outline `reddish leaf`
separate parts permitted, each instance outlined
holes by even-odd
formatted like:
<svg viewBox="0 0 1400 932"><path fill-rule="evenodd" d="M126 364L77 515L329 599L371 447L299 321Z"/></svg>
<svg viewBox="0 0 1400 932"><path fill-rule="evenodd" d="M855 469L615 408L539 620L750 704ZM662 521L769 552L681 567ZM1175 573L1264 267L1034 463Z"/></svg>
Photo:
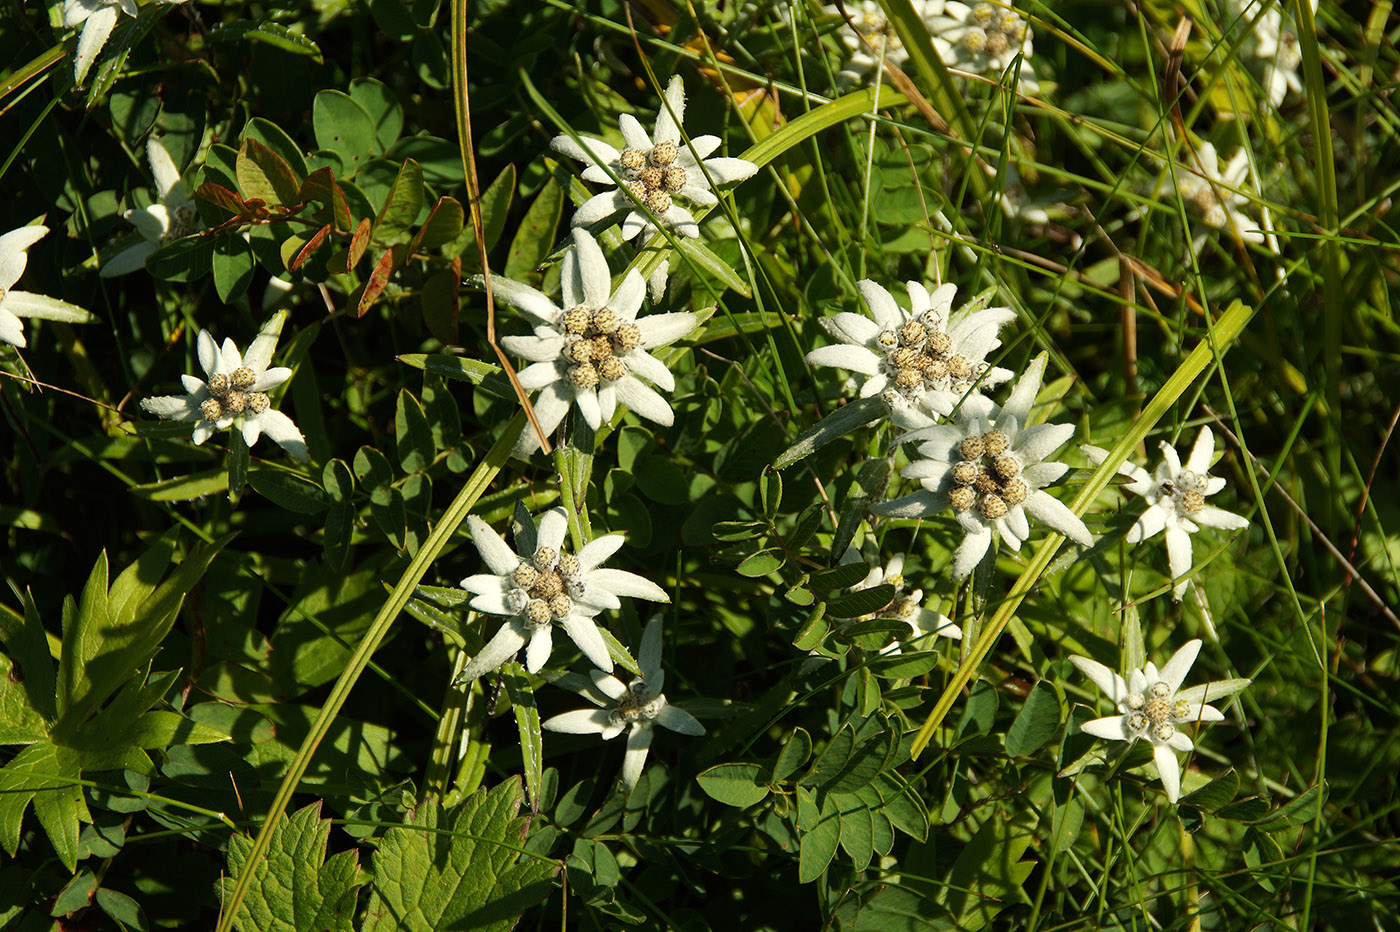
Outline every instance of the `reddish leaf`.
<svg viewBox="0 0 1400 932"><path fill-rule="evenodd" d="M198 198L241 217L246 211L246 202L238 193L220 185L210 182L203 182L195 193Z"/></svg>
<svg viewBox="0 0 1400 932"><path fill-rule="evenodd" d="M362 318L387 285L395 264L394 255L394 249L385 251L376 264L370 278L366 283L357 305L356 316Z"/></svg>
<svg viewBox="0 0 1400 932"><path fill-rule="evenodd" d="M363 218L354 231L349 248L349 257L346 271L355 267L363 256L369 244L372 225L369 218Z"/></svg>
<svg viewBox="0 0 1400 932"><path fill-rule="evenodd" d="M294 206L300 203L299 193L300 187L290 166L275 152L255 139L247 138L237 156L235 169L239 186L246 198L257 197L273 201L284 206Z"/></svg>
<svg viewBox="0 0 1400 932"><path fill-rule="evenodd" d="M319 229L295 256L290 267L291 270L297 270L325 241L331 230L330 224L326 224Z"/></svg>
<svg viewBox="0 0 1400 932"><path fill-rule="evenodd" d="M454 241L461 232L464 225L464 211L460 203L452 197L442 196L433 206L423 225L415 236L410 250L410 254L416 254L421 249L431 249Z"/></svg>

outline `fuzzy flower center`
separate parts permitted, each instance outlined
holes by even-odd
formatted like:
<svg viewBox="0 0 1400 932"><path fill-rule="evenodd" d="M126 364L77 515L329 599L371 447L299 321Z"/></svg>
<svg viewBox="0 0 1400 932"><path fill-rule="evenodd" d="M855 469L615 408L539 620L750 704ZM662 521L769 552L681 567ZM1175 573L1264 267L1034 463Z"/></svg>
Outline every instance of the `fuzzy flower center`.
<svg viewBox="0 0 1400 932"><path fill-rule="evenodd" d="M1020 476L1022 468L1019 456L1012 451L1006 434L995 428L982 435L971 434L964 437L958 448L960 459L952 465L951 474L953 486L949 494L954 510L960 512L975 508L985 519L994 520L1005 516L1011 508L1023 503L1031 490Z"/></svg>
<svg viewBox="0 0 1400 932"><path fill-rule="evenodd" d="M1161 742L1169 741L1175 733L1177 724L1187 721L1190 713L1190 703L1184 700L1176 700L1169 683L1159 681L1152 684L1146 694L1136 693L1130 694L1125 701L1126 708L1125 723L1127 731L1134 737L1150 736Z"/></svg>
<svg viewBox="0 0 1400 932"><path fill-rule="evenodd" d="M633 195L655 214L664 214L672 205L672 197L680 192L687 184L687 172L678 162L679 148L674 142L661 142L649 149L630 147L624 149L619 156L619 176Z"/></svg>
<svg viewBox="0 0 1400 932"><path fill-rule="evenodd" d="M165 243L191 235L202 229L203 225L194 206L189 204L178 207L169 213L170 222L168 230L161 235L160 242Z"/></svg>
<svg viewBox="0 0 1400 932"><path fill-rule="evenodd" d="M576 390L594 389L602 382L615 382L629 373L623 357L641 345L641 332L637 324L622 320L608 307L592 308L580 305L565 312L562 321L566 342L560 356L569 364L564 379Z"/></svg>
<svg viewBox="0 0 1400 932"><path fill-rule="evenodd" d="M581 594L584 588L580 565L576 557L565 551L557 551L548 547L539 547L528 561L522 560L510 577L514 587L511 592L511 602L522 607L528 624L538 628L567 617L573 609L573 598Z"/></svg>
<svg viewBox="0 0 1400 932"><path fill-rule="evenodd" d="M1027 23L1016 11L984 2L972 6L967 23L968 27L961 40L965 50L973 56L984 55L995 58L1021 47L1028 33Z"/></svg>
<svg viewBox="0 0 1400 932"><path fill-rule="evenodd" d="M655 719L667 703L663 695L652 696L643 678L638 677L630 683L625 694L619 698L617 705L610 714L610 721L615 725L626 725Z"/></svg>
<svg viewBox="0 0 1400 932"><path fill-rule="evenodd" d="M916 401L925 390L967 392L988 368L985 363L975 365L964 355L953 352L953 340L935 317L927 312L905 322L897 329L882 331L876 338L883 371L894 383L893 391L905 400Z"/></svg>
<svg viewBox="0 0 1400 932"><path fill-rule="evenodd" d="M236 368L231 375L216 373L210 377L207 386L210 396L201 403L200 411L203 418L210 421L216 421L222 417L241 414L248 412L254 415L260 415L270 407L270 399L266 393L251 391L252 386L256 383L256 374L247 366Z"/></svg>
<svg viewBox="0 0 1400 932"><path fill-rule="evenodd" d="M1178 475L1174 481L1164 481L1159 484L1159 493L1170 502L1178 516L1188 518L1199 512L1205 505L1205 493L1209 480L1208 474L1199 474L1186 469Z"/></svg>

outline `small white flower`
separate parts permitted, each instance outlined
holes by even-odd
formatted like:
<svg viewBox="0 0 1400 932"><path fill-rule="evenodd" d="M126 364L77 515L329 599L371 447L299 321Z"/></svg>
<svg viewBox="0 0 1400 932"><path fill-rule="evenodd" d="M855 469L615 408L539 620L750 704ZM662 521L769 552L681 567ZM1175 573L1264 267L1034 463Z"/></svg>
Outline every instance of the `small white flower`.
<svg viewBox="0 0 1400 932"><path fill-rule="evenodd" d="M1000 205L1006 217L1028 223L1042 225L1049 222L1050 216L1043 203L1031 199L1015 165L1008 162L1004 167L1000 180L1001 190L993 192L993 196Z"/></svg>
<svg viewBox="0 0 1400 932"><path fill-rule="evenodd" d="M1263 76L1261 82L1275 108L1281 105L1289 92L1303 93L1303 85L1297 71L1301 64L1298 33L1290 15L1286 20L1282 6L1265 5L1252 21L1252 30L1243 47L1244 54L1263 64ZM1249 16L1259 6L1251 0L1231 0L1234 16ZM1317 0L1310 0L1314 14L1318 5Z"/></svg>
<svg viewBox="0 0 1400 932"><path fill-rule="evenodd" d="M148 140L147 153L159 200L148 207L128 210L122 215L141 235L144 241L122 250L101 267L100 277L112 277L127 274L143 268L146 258L164 244L203 229L203 224L193 203L185 192L178 169L161 141L153 136Z"/></svg>
<svg viewBox="0 0 1400 932"><path fill-rule="evenodd" d="M1238 148L1222 172L1214 145L1206 142L1201 145L1195 154L1198 170L1193 172L1182 168L1177 171L1177 185L1180 196L1199 210L1206 225L1216 229L1232 229L1246 242L1262 244L1265 240L1264 232L1240 208L1251 200L1240 191L1249 173L1248 154L1242 147ZM1193 250L1198 252L1204 241L1204 233L1193 239Z"/></svg>
<svg viewBox="0 0 1400 932"><path fill-rule="evenodd" d="M631 790L640 778L653 737L654 726L659 725L684 735L699 736L705 734L704 726L688 712L668 703L662 691L665 672L660 668L662 641L661 619L658 615L649 622L644 632L638 658L641 675L626 685L614 677L596 670L589 670L591 682L575 691L600 708L575 710L551 717L542 724L543 729L570 734L600 734L605 741L628 731L628 737L621 777L624 786Z"/></svg>
<svg viewBox="0 0 1400 932"><path fill-rule="evenodd" d="M997 331L1016 316L1013 310L1002 307L950 312L957 287L947 283L930 292L915 280L906 283L912 309L903 310L885 288L869 279L857 283L871 316L844 311L819 322L838 343L811 351L805 359L813 365L842 368L868 376L859 391L861 398L879 395L888 405L893 421L907 429L932 426L935 417L947 416L962 400L961 412L986 414L993 406L980 392L1009 379L1011 371L985 364L986 355L1001 345Z"/></svg>
<svg viewBox="0 0 1400 932"><path fill-rule="evenodd" d="M519 373L519 382L528 391L541 389L533 407L546 435L555 429L573 404L593 430L613 416L619 401L638 415L665 426L673 424L674 414L665 398L648 386L647 382L669 392L676 386L668 368L647 351L679 340L698 326L695 314L684 312L654 314L637 318L647 287L640 274L633 269L613 291L608 263L600 247L586 229L573 230L574 246L564 254L561 272L562 308L533 287L506 279L492 278L495 296L538 320L533 336L503 336L502 346L533 363ZM521 438L516 455L527 455L539 445L534 430L526 430Z"/></svg>
<svg viewBox="0 0 1400 932"><path fill-rule="evenodd" d="M711 187L742 181L757 172L757 165L741 158L707 158L721 143L713 134L694 137L687 146L680 133L685 103L683 82L678 74L670 81L651 136L631 114L622 114L618 120L625 147L620 150L601 140L590 137L555 136L550 146L562 155L588 163L581 175L585 181L616 186L618 178L626 189L618 188L596 195L579 207L572 219L572 227L588 227L622 218L622 236L629 241L642 232L653 233L658 220L679 236L697 238L700 232L693 214L675 201L682 200L696 206L711 206L719 202ZM645 210L638 207L633 198L645 205Z"/></svg>
<svg viewBox="0 0 1400 932"><path fill-rule="evenodd" d="M0 236L0 341L24 348L27 343L19 317L28 317L58 320L71 323L84 323L91 319L91 314L83 309L54 298L13 289L27 266L27 249L48 233L50 229L41 225L32 225L18 228Z"/></svg>
<svg viewBox="0 0 1400 932"><path fill-rule="evenodd" d="M928 19L936 51L948 67L976 74L993 73L1000 76L1020 54L1021 60L1016 77L1019 89L1028 94L1039 89L1030 64L1032 53L1032 33L1024 16L1008 5L988 2L964 3L952 0L943 4L942 14Z"/></svg>
<svg viewBox="0 0 1400 932"><path fill-rule="evenodd" d="M1193 750L1193 741L1177 726L1197 722L1223 721L1223 713L1204 703L1228 698L1251 683L1247 678L1216 681L1182 690L1181 685L1198 655L1202 642L1196 638L1182 646L1160 671L1153 663L1147 662L1142 670L1129 670L1127 680L1095 660L1071 655L1070 661L1096 684L1116 706L1120 714L1096 719L1083 724L1080 731L1109 740L1133 741L1145 737L1153 744L1154 760L1169 800L1174 804L1180 797L1180 771L1176 753Z"/></svg>
<svg viewBox="0 0 1400 932"><path fill-rule="evenodd" d="M1204 499L1221 491L1227 485L1224 478L1210 476L1208 471L1214 458L1214 436L1209 427L1202 427L1184 466L1173 447L1164 442L1159 445L1164 459L1152 477L1139 466L1126 462L1118 466L1119 473L1132 479L1123 488L1146 499L1148 507L1126 534L1127 543L1135 543L1150 538L1164 530L1170 571L1176 582L1173 589L1173 597L1179 601L1192 581L1187 577L1192 565L1192 545L1190 535L1204 526L1237 531L1248 526L1248 519L1207 504ZM1082 445L1081 449L1094 464L1102 463L1109 453L1098 446Z"/></svg>
<svg viewBox="0 0 1400 932"><path fill-rule="evenodd" d="M849 25L840 27L835 34L850 54L837 78L843 84L855 83L881 67L882 60L903 69L908 59L908 53L877 0L861 0L861 3L845 3L845 10L850 16ZM924 21L943 10L942 0L912 0L912 7L916 15ZM824 15L841 16L841 8L834 4L828 4L821 9Z"/></svg>
<svg viewBox="0 0 1400 932"><path fill-rule="evenodd" d="M135 0L65 0L63 7L63 22L66 29L83 26L76 51L74 67L75 83L81 85L97 55L106 43L121 13L135 18L139 13ZM155 0L155 2L171 4L186 2L186 0Z"/></svg>
<svg viewBox="0 0 1400 932"><path fill-rule="evenodd" d="M1005 406L991 413L960 413L960 425L937 425L908 433L901 441L919 442L920 458L903 469L902 476L920 481L923 490L871 508L876 514L899 518L927 517L951 507L966 535L953 557L953 574L957 579L968 576L990 549L995 533L1016 551L1029 535L1028 515L1087 548L1094 542L1086 526L1065 505L1041 489L1061 477L1070 468L1062 463L1045 461L1045 457L1061 447L1074 433L1073 425L1043 424L1025 427L1046 367L1046 355L1041 353L1017 382Z"/></svg>
<svg viewBox="0 0 1400 932"><path fill-rule="evenodd" d="M473 610L510 618L459 675L457 682L467 682L499 667L526 646L526 669L533 674L543 667L551 654L554 625L561 626L586 657L603 670L612 671L613 663L593 617L603 611L620 608L620 595L667 603L670 599L659 586L634 573L600 566L625 542L622 534L609 534L590 541L575 556L564 549L568 521L563 508L554 508L541 515L537 526L522 506L518 506L515 521L515 551L479 517L467 516L474 544L491 572L467 577L460 585L477 596L470 603Z"/></svg>
<svg viewBox="0 0 1400 932"><path fill-rule="evenodd" d="M304 462L309 458L305 439L292 420L282 412L273 409L267 391L285 382L293 372L287 367L269 367L287 312L279 311L265 324L244 356L232 340L226 338L221 349L207 330L200 330L197 339L198 359L208 381L189 375L181 376L187 395L150 397L141 400L142 409L163 418L195 422L193 440L197 446L209 439L215 431L237 426L250 449L263 434L269 436L293 457Z"/></svg>
<svg viewBox="0 0 1400 932"><path fill-rule="evenodd" d="M890 605L850 620L863 621L879 618L892 618L909 624L910 632L905 639L916 639L930 633L954 639L962 639L962 630L945 615L922 606L923 590L918 588L905 593L904 565L906 554L899 553L892 556L884 567L874 566L863 580L850 587L851 592L866 590L885 584L891 585L896 592ZM897 654L901 651L897 642L882 650L881 654ZM846 553L854 553L854 548Z"/></svg>

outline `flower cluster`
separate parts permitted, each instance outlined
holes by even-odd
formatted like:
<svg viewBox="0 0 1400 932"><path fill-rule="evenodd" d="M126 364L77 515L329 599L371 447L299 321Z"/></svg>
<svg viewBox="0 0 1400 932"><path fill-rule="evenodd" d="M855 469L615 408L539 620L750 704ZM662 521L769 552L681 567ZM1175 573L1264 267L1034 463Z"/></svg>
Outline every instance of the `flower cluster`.
<svg viewBox="0 0 1400 932"><path fill-rule="evenodd" d="M1264 243L1265 235L1240 208L1250 202L1250 198L1241 192L1249 172L1248 155L1244 148L1237 149L1222 171L1215 147L1209 142L1202 144L1195 153L1196 171L1178 171L1177 186L1180 196L1200 212L1205 223L1214 229L1231 230L1243 240L1250 243ZM1199 252L1205 236L1198 236L1193 242L1193 249Z"/></svg>
<svg viewBox="0 0 1400 932"><path fill-rule="evenodd" d="M977 74L1001 74L1020 58L1017 73L1012 75L1022 92L1032 93L1039 89L1031 65L1032 35L1025 17L1010 6L988 2L967 3L949 0L941 4L942 12L928 20L935 46L944 62L951 68Z"/></svg>

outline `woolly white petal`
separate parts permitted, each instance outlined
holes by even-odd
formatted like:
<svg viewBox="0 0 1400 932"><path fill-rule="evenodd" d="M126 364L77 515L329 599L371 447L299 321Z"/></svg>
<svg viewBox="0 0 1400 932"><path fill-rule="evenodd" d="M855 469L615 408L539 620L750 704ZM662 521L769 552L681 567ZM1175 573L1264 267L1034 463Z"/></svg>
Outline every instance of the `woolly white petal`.
<svg viewBox="0 0 1400 932"><path fill-rule="evenodd" d="M896 518L910 518L925 517L945 510L950 506L946 495L926 490L921 490L871 507L871 511L879 515Z"/></svg>
<svg viewBox="0 0 1400 932"><path fill-rule="evenodd" d="M493 295L496 301L508 304L548 324L553 324L561 313L561 309L552 301L533 287L505 278L493 276L491 280Z"/></svg>
<svg viewBox="0 0 1400 932"><path fill-rule="evenodd" d="M1241 516L1223 510L1212 506L1206 505L1191 514L1191 520L1199 525L1204 526L1230 530L1238 530L1248 527L1249 521Z"/></svg>
<svg viewBox="0 0 1400 932"><path fill-rule="evenodd" d="M486 673L496 669L517 654L521 647L525 646L525 624L522 619L515 618L503 625L493 637L463 670L456 680L457 683L464 683L475 679Z"/></svg>
<svg viewBox="0 0 1400 932"><path fill-rule="evenodd" d="M673 391L675 386L673 376L669 369L662 363L642 350L638 349L629 353L624 357L624 361L630 372L666 391ZM605 416L609 416L605 411Z"/></svg>
<svg viewBox="0 0 1400 932"><path fill-rule="evenodd" d="M806 361L811 365L845 369L873 377L880 372L880 358L864 347L844 344L831 344L814 350L807 354Z"/></svg>
<svg viewBox="0 0 1400 932"><path fill-rule="evenodd" d="M1025 424L1031 408L1040 389L1048 355L1042 353L1034 359L1017 382L1002 410L1002 416L1010 415L1021 425Z"/></svg>
<svg viewBox="0 0 1400 932"><path fill-rule="evenodd" d="M595 569L608 559L620 549L626 539L623 534L608 534L590 541L579 550L576 556L579 562L581 571L587 573Z"/></svg>
<svg viewBox="0 0 1400 932"><path fill-rule="evenodd" d="M1191 451L1185 464L1185 469L1192 471L1200 475L1208 472L1212 463L1214 451L1214 439L1213 434L1208 426L1203 426L1198 434Z"/></svg>
<svg viewBox="0 0 1400 932"><path fill-rule="evenodd" d="M1065 444L1074 433L1074 424L1041 424L1025 428L1018 437L1015 450L1022 455L1027 463L1039 462Z"/></svg>
<svg viewBox="0 0 1400 932"><path fill-rule="evenodd" d="M526 650L526 670L530 673L537 673L547 663L552 651L553 625L544 625L533 628Z"/></svg>
<svg viewBox="0 0 1400 932"><path fill-rule="evenodd" d="M494 574L501 576L513 573L520 565L521 559L499 534L495 531L483 520L475 515L468 515L467 520L473 542L483 560Z"/></svg>
<svg viewBox="0 0 1400 932"><path fill-rule="evenodd" d="M992 530L988 527L982 527L979 531L968 533L954 554L952 571L955 578L961 579L969 576L986 554L992 539Z"/></svg>
<svg viewBox="0 0 1400 932"><path fill-rule="evenodd" d="M219 352L218 347L211 334L206 330L201 330L198 335L196 343L198 361L206 375L213 375L217 370L219 362Z"/></svg>
<svg viewBox="0 0 1400 932"><path fill-rule="evenodd" d="M1180 791L1180 775L1179 764L1174 750L1166 744L1155 744L1154 749L1154 757L1162 783L1170 802L1174 803L1178 802Z"/></svg>
<svg viewBox="0 0 1400 932"><path fill-rule="evenodd" d="M595 432L602 426L602 413L597 394L595 388L588 389L575 389L574 394L574 402L585 421Z"/></svg>
<svg viewBox="0 0 1400 932"><path fill-rule="evenodd" d="M249 390L252 391L265 392L280 385L291 377L293 370L287 367L273 367L264 370L257 375L253 385Z"/></svg>
<svg viewBox="0 0 1400 932"><path fill-rule="evenodd" d="M534 363L552 363L559 359L566 341L564 337L506 336L500 338L500 343L508 352ZM544 384L554 380L549 378ZM536 389L543 385L535 385Z"/></svg>
<svg viewBox="0 0 1400 932"><path fill-rule="evenodd" d="M684 86L681 75L673 75L667 86L662 104L659 108L652 139L654 144L659 145L664 142L681 143L680 127L683 123L685 108Z"/></svg>
<svg viewBox="0 0 1400 932"><path fill-rule="evenodd" d="M613 662L608 652L607 646L594 621L590 618L570 612L560 623L585 656L602 670L610 673L613 669Z"/></svg>
<svg viewBox="0 0 1400 932"><path fill-rule="evenodd" d="M1080 727L1080 731L1100 738L1111 740L1129 740L1130 736L1125 729L1124 718L1122 714L1093 720L1083 723Z"/></svg>
<svg viewBox="0 0 1400 932"><path fill-rule="evenodd" d="M1192 566L1192 546L1190 537L1187 532L1176 526L1168 526L1165 535L1170 573L1173 578L1179 580L1173 588L1173 597L1179 601L1189 584L1189 580L1186 576Z"/></svg>
<svg viewBox="0 0 1400 932"><path fill-rule="evenodd" d="M882 331L897 329L904 321L905 315L889 292L877 283L868 279L858 281L857 287L870 310L872 318Z"/></svg>
<svg viewBox="0 0 1400 932"><path fill-rule="evenodd" d="M589 577L590 589L599 586L616 595L662 603L669 603L670 599L665 590L656 584L635 573L618 569L602 567L593 570Z"/></svg>
<svg viewBox="0 0 1400 932"><path fill-rule="evenodd" d="M145 259L155 252L160 243L149 239L122 250L103 263L99 270L99 278L110 278L128 274L144 269Z"/></svg>
<svg viewBox="0 0 1400 932"><path fill-rule="evenodd" d="M818 322L830 335L844 343L864 347L876 340L881 330L880 326L866 316L849 312L841 312Z"/></svg>
<svg viewBox="0 0 1400 932"><path fill-rule="evenodd" d="M183 420L193 420L200 417L199 408L192 397L188 396L160 396L144 398L140 403L143 410L163 418ZM0 311L0 337L3 337L4 314Z"/></svg>
<svg viewBox="0 0 1400 932"><path fill-rule="evenodd" d="M755 163L740 158L723 157L706 159L704 163L704 168L716 185L725 185L745 180L757 173L758 167Z"/></svg>
<svg viewBox="0 0 1400 932"><path fill-rule="evenodd" d="M615 162L620 157L620 152L610 144L592 137L580 137L576 140L562 133L551 140L550 147L556 152L567 157L589 163L604 165Z"/></svg>
<svg viewBox="0 0 1400 932"><path fill-rule="evenodd" d="M1075 516L1068 507L1047 493L1039 490L1031 490L1023 506L1028 513L1038 521L1059 532L1084 547L1092 547L1093 537L1081 519Z"/></svg>
<svg viewBox="0 0 1400 932"><path fill-rule="evenodd" d="M584 302L592 307L607 307L611 294L611 276L607 261L596 241L585 229L574 229L573 235L577 259L575 264Z"/></svg>
<svg viewBox="0 0 1400 932"><path fill-rule="evenodd" d="M1069 468L1067 464L1056 462L1042 462L1026 467L1020 476L1031 488L1040 489L1058 480Z"/></svg>
<svg viewBox="0 0 1400 932"><path fill-rule="evenodd" d="M655 723L678 733L693 736L700 736L706 734L704 726L687 711L672 705L667 705L658 714L654 720Z"/></svg>
<svg viewBox="0 0 1400 932"><path fill-rule="evenodd" d="M607 302L608 306L622 321L635 321L638 312L647 294L648 283L637 270L633 269L626 274Z"/></svg>
<svg viewBox="0 0 1400 932"><path fill-rule="evenodd" d="M261 432L276 442L292 457L303 462L309 461L309 454L305 438L290 418L280 411L269 409L249 420L256 419Z"/></svg>
<svg viewBox="0 0 1400 932"><path fill-rule="evenodd" d="M576 210L571 221L571 227L590 227L610 218L622 211L632 209L632 203L625 193L616 189L593 196Z"/></svg>
<svg viewBox="0 0 1400 932"><path fill-rule="evenodd" d="M555 507L550 509L539 516L537 523L536 549L543 548L549 548L557 553L561 548L568 533L567 515L562 507Z"/></svg>
<svg viewBox="0 0 1400 932"><path fill-rule="evenodd" d="M642 774L654 731L649 722L635 724L629 737L620 778L624 786L630 789L634 787Z"/></svg>
<svg viewBox="0 0 1400 932"><path fill-rule="evenodd" d="M517 378L522 388L529 391L543 388L559 381L560 377L559 368L555 361L548 360L533 363L517 373Z"/></svg>
<svg viewBox="0 0 1400 932"><path fill-rule="evenodd" d="M542 723L540 728L558 733L577 734L601 734L609 727L611 711L604 709L581 709L553 716Z"/></svg>
<svg viewBox="0 0 1400 932"><path fill-rule="evenodd" d="M117 21L120 12L118 6L106 6L90 14L84 21L75 56L74 73L75 81L79 86L83 83L94 60L105 44Z"/></svg>
<svg viewBox="0 0 1400 932"><path fill-rule="evenodd" d="M668 345L692 332L698 325L696 316L688 311L647 315L635 321L641 335L642 345L646 350Z"/></svg>
<svg viewBox="0 0 1400 932"><path fill-rule="evenodd" d="M0 341L24 348L27 344L20 319L14 314L0 306Z"/></svg>
<svg viewBox="0 0 1400 932"><path fill-rule="evenodd" d="M165 200L177 189L180 182L180 174L163 142L153 135L147 142L147 158L161 199Z"/></svg>
<svg viewBox="0 0 1400 932"><path fill-rule="evenodd" d="M1201 639L1194 639L1182 645L1162 668L1160 672L1160 679L1170 687L1170 691L1174 694L1178 689L1193 665L1199 653L1202 643Z"/></svg>
<svg viewBox="0 0 1400 932"><path fill-rule="evenodd" d="M1072 655L1069 660L1078 670L1089 678L1109 700L1116 704L1127 696L1127 686L1118 674L1103 664L1090 658Z"/></svg>
<svg viewBox="0 0 1400 932"><path fill-rule="evenodd" d="M668 427L674 423L674 414L670 406L662 396L636 378L628 376L616 382L617 398L639 416Z"/></svg>

